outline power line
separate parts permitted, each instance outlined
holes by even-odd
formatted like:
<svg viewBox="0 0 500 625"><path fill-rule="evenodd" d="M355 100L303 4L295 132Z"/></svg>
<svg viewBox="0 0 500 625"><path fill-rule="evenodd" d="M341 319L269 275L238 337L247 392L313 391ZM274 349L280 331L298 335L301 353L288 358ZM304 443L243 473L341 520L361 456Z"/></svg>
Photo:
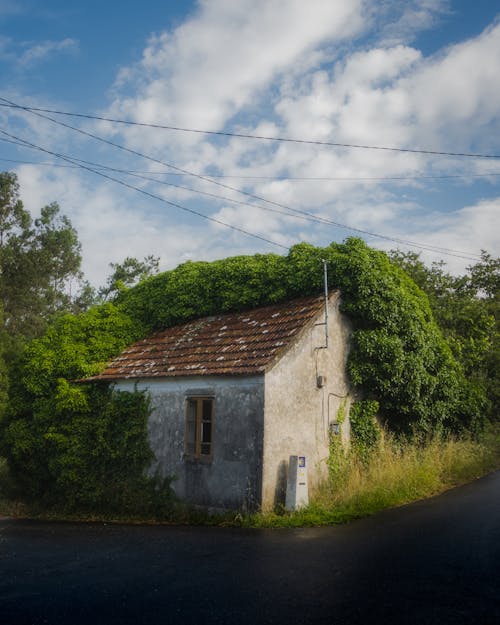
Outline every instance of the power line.
<svg viewBox="0 0 500 625"><path fill-rule="evenodd" d="M89 132L54 119L46 115L28 109L24 106L24 110L36 116L50 121L63 127L70 129L104 143L162 165L171 168L180 173L194 176L200 179L224 188L284 209L297 214L311 216L311 213L297 209L292 208L288 206L233 187L214 180L208 177L188 171L171 164L152 157ZM429 245L424 245L419 243L398 238L371 232L366 230L345 225L326 218L319 217L312 215L316 219L323 223L369 236L429 251L436 252L447 255L470 260L476 260L480 258L478 255L468 255L461 251ZM0 97L0 100L12 103L4 98Z"/></svg>
<svg viewBox="0 0 500 625"><path fill-rule="evenodd" d="M276 176L243 175L233 174L207 174L206 178L277 181L306 182L369 182L429 180L439 180L458 179L481 178L500 176L500 172L488 172L490 173L472 174L416 175L412 176L356 177L325 177L287 176L286 175ZM0 161L41 166L49 166L61 168L73 168L78 169L77 165L65 165L53 162L29 161L17 159L0 158ZM126 170L120 170L122 173L131 174L138 174L176 176L197 176L198 174L193 172L189 173L182 173L162 171ZM20 143L8 140L4 138L0 138L1 141L6 141L15 145L27 147ZM99 167L105 168L108 166L100 165Z"/></svg>
<svg viewBox="0 0 500 625"><path fill-rule="evenodd" d="M301 219L348 229L354 229L347 226L339 225L331 220L308 213L294 215L277 209L249 203L180 185L173 184L165 181L161 181L137 174L130 174L130 171L110 167L89 161L72 157L58 153L55 153L21 139L25 143L18 143L46 153L54 154L58 157L75 164L67 167L83 168L98 174L94 169L104 169L120 173L129 174L141 179L158 184L162 184L196 193L217 199L253 208L259 208L266 211L280 214L297 219ZM422 245L414 242L410 245L428 251L443 253L448 255L471 260L477 260L480 256L466 255L455 250L450 250L434 246ZM372 235L386 238L395 242L409 245L407 241L390 237L384 237L384 235ZM161 198L161 200L166 202L174 206L199 214L196 212L168 201ZM120 181L120 183L142 192L144 191ZM160 197L146 192L147 195L160 199ZM103 175L103 177L116 181L113 177ZM212 219L206 216L207 219Z"/></svg>
<svg viewBox="0 0 500 625"><path fill-rule="evenodd" d="M47 153L71 163L76 164L81 168L119 184L127 188L132 189L144 195L157 200L174 207L236 231L265 242L282 248L288 250L288 247L258 234L252 233L242 228L232 225L189 208L183 206L165 199L157 195L144 190L92 168L78 163L69 157L57 153L43 148L0 129L0 133L24 143L29 146Z"/></svg>
<svg viewBox="0 0 500 625"><path fill-rule="evenodd" d="M379 146L325 141L257 135L224 131L213 131L142 122L137 122L88 114L78 113L38 107L29 107L13 103L0 96L0 106L19 109L31 112L40 112L68 116L113 123L182 132L229 137L262 140L266 141L292 143L345 148L385 151L442 156L476 158L499 159L500 155L494 154L438 151L423 149L399 148L387 146Z"/></svg>
<svg viewBox="0 0 500 625"><path fill-rule="evenodd" d="M23 146L23 144L19 142L4 138L0 138L1 141L15 145L19 146ZM8 159L1 159L4 160L10 160Z"/></svg>

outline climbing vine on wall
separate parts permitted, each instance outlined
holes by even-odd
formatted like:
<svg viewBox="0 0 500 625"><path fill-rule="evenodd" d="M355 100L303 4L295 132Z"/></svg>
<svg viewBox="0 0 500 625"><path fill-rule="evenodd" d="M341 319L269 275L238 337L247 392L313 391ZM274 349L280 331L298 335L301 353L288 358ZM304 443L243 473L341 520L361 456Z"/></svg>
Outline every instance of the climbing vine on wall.
<svg viewBox="0 0 500 625"><path fill-rule="evenodd" d="M371 452L375 450L381 439L381 429L376 419L379 408L378 402L374 400L361 400L353 403L350 410L351 442L352 450L362 462L368 462Z"/></svg>
<svg viewBox="0 0 500 625"><path fill-rule="evenodd" d="M343 399L340 404L336 417L335 422L339 429L338 431L331 430L329 434L329 455L327 461L328 475L331 484L338 488L346 476L346 469L348 462L348 452L343 444L341 432L344 423L346 419L347 411L347 400Z"/></svg>

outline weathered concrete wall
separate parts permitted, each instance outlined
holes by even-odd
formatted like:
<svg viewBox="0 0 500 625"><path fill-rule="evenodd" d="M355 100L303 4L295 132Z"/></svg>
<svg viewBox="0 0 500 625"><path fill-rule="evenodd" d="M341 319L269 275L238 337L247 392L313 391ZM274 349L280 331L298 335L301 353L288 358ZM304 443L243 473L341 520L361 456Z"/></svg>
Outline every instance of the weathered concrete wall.
<svg viewBox="0 0 500 625"><path fill-rule="evenodd" d="M270 509L279 503L284 503L289 455L305 455L307 459L309 486L312 490L326 475L326 462L329 451L329 424L336 422L341 405L348 416L350 401L346 373L350 328L348 321L339 311L339 293L333 293L329 301L329 349L317 349L325 345L325 326L312 324L307 327L289 351L265 374L265 416L262 495L262 509ZM349 421L347 415L339 433L347 445L349 438ZM317 376L324 376L325 380L322 388L317 385ZM323 315L315 323L324 321Z"/></svg>
<svg viewBox="0 0 500 625"><path fill-rule="evenodd" d="M162 475L174 475L173 488L179 497L195 504L217 508L244 509L254 509L260 505L260 497L262 473L262 454L264 391L263 375L257 376L220 378L203 376L140 381L137 385L138 390L147 389L151 395L153 411L148 424L149 440L157 461L151 471L159 469ZM194 396L214 397L213 437L212 463L185 458L186 398ZM118 390L133 390L135 381L120 381L114 387Z"/></svg>

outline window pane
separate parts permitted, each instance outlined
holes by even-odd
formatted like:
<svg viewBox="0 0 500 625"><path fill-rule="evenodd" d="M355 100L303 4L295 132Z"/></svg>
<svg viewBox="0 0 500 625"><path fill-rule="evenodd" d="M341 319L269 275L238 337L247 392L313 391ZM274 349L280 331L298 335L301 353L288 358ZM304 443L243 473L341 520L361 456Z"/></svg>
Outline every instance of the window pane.
<svg viewBox="0 0 500 625"><path fill-rule="evenodd" d="M202 415L202 419L205 421L211 421L212 417L212 409L213 401L211 400L203 400Z"/></svg>
<svg viewBox="0 0 500 625"><path fill-rule="evenodd" d="M197 403L197 401L189 398L188 403L188 421L196 421Z"/></svg>
<svg viewBox="0 0 500 625"><path fill-rule="evenodd" d="M202 425L202 433L201 442L204 443L210 443L212 439L211 436L211 429L212 431L211 423L203 422Z"/></svg>
<svg viewBox="0 0 500 625"><path fill-rule="evenodd" d="M196 400L188 400L187 414L186 431L186 453L191 454L196 454L196 414L197 404Z"/></svg>
<svg viewBox="0 0 500 625"><path fill-rule="evenodd" d="M196 422L188 422L186 430L186 449L188 453L195 453L196 447Z"/></svg>
<svg viewBox="0 0 500 625"><path fill-rule="evenodd" d="M203 398L187 398L186 425L186 437L185 446L186 454L196 457L205 456L211 456L212 452L213 399Z"/></svg>

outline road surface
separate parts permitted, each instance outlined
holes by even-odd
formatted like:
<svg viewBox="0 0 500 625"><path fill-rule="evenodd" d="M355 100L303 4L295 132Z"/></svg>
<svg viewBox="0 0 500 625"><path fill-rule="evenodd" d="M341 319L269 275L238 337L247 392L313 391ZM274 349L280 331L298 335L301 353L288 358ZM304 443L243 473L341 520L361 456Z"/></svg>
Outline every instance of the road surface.
<svg viewBox="0 0 500 625"><path fill-rule="evenodd" d="M13 520L0 520L0 624L107 625L178 624L346 624L401 623L407 625L500 625L500 471L435 498L388 511L347 525L325 528L289 530L258 530L33 522Z"/></svg>

